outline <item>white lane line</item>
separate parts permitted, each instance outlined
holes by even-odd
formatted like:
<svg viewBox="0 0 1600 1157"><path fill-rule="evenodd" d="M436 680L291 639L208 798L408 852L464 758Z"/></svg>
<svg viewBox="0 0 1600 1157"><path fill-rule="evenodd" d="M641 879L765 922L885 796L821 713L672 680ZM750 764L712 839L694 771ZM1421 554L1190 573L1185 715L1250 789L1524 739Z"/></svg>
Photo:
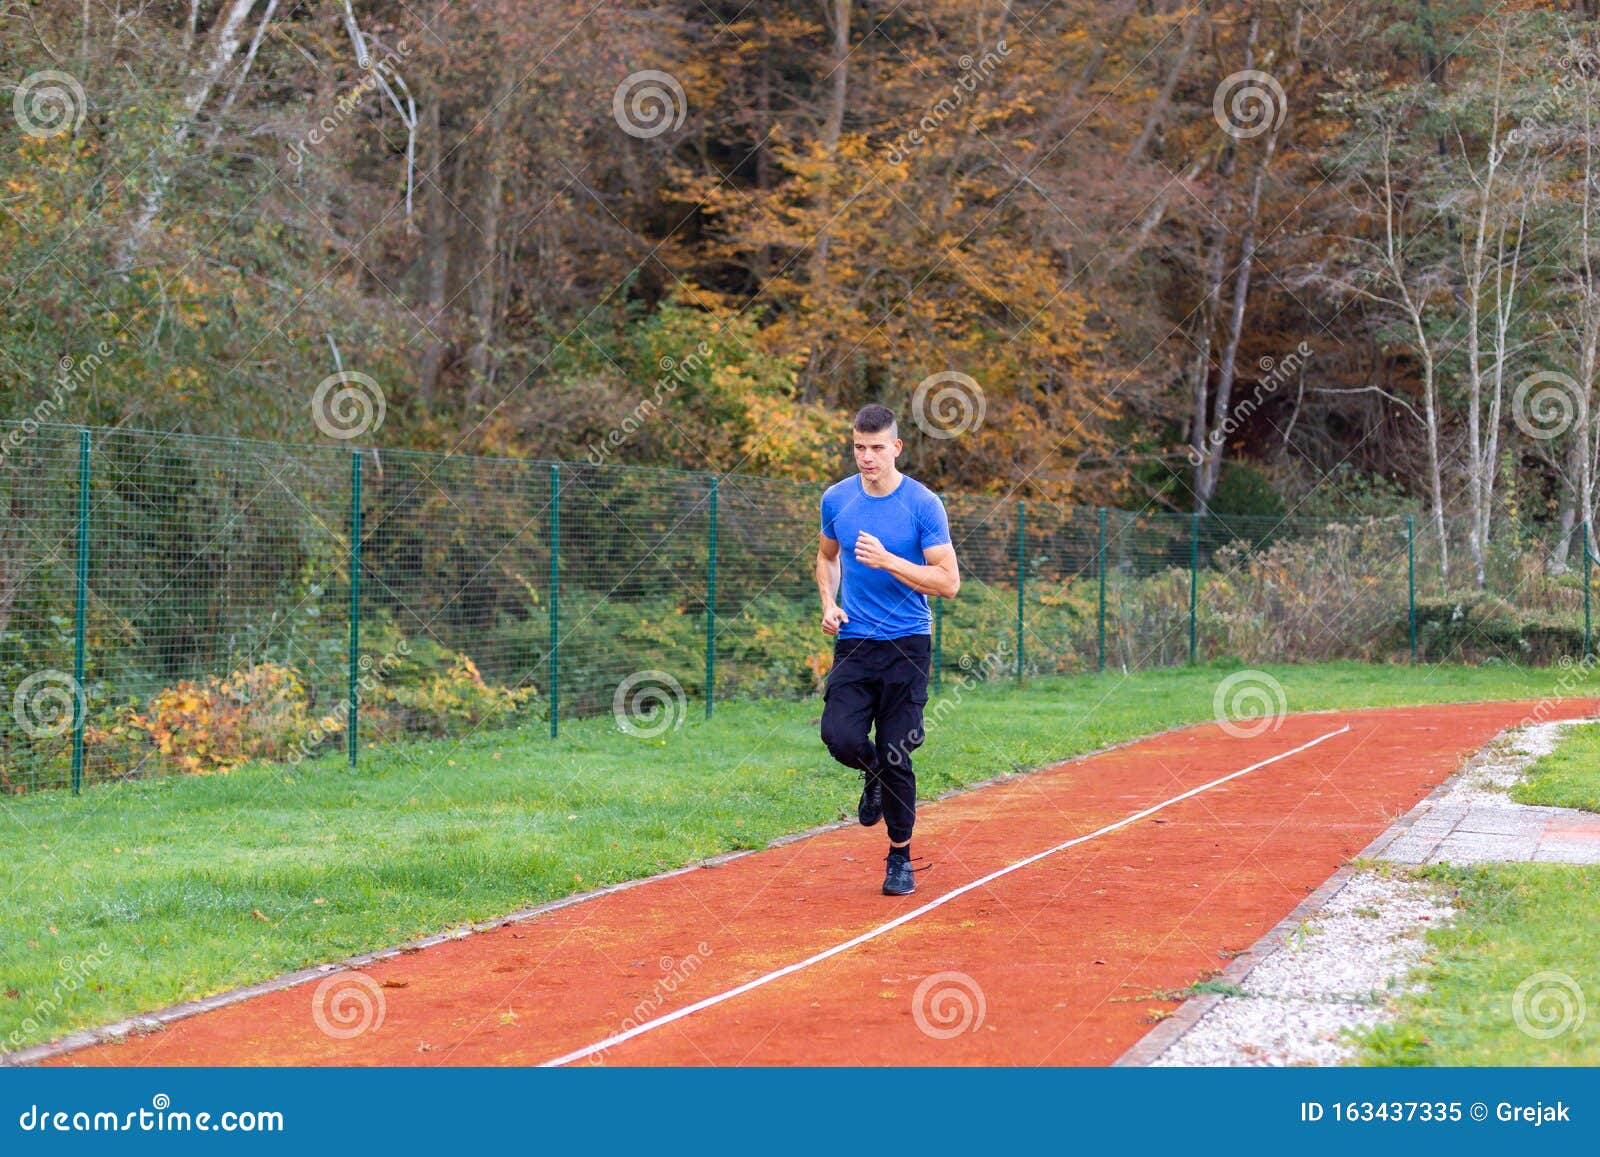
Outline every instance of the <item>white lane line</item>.
<svg viewBox="0 0 1600 1157"><path fill-rule="evenodd" d="M1229 781L1309 749L1351 729L1347 724L1308 742L1184 792L1087 834L1073 838L974 880L869 931L794 963L597 1042L543 1063L538 1067L559 1067L606 1050L648 1032L807 968L876 938L969 892L1066 849L1102 836Z"/></svg>

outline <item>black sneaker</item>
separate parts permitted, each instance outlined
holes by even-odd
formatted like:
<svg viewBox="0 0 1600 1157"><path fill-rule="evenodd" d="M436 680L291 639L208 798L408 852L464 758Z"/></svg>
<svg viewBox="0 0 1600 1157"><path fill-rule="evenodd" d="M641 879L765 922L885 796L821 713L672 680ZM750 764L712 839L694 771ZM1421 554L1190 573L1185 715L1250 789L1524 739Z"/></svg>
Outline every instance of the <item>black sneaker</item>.
<svg viewBox="0 0 1600 1157"><path fill-rule="evenodd" d="M914 875L910 860L903 856L895 856L891 854L886 856L887 871L882 890L884 895L901 896L912 894L915 890Z"/></svg>
<svg viewBox="0 0 1600 1157"><path fill-rule="evenodd" d="M871 827L880 822L883 814L882 788L881 780L868 776L858 804L858 819L862 826Z"/></svg>

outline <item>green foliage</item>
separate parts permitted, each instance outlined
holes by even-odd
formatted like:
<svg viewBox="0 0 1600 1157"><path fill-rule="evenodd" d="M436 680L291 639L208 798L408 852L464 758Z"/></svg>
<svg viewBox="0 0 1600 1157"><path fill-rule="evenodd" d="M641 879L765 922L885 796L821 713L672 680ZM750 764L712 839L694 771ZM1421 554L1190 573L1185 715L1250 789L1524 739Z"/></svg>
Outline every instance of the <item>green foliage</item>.
<svg viewBox="0 0 1600 1157"><path fill-rule="evenodd" d="M429 639L406 647L407 654L380 672L360 698L359 719L364 739L386 740L399 735L435 735L468 734L480 728L502 727L514 721L530 702L537 704L537 686L497 687L487 683L470 657L450 651Z"/></svg>
<svg viewBox="0 0 1600 1157"><path fill-rule="evenodd" d="M1524 804L1576 808L1600 813L1600 725L1587 724L1573 727L1564 732L1556 750L1538 758L1528 770L1523 780L1514 786L1511 792L1512 799ZM1581 693L1593 690L1573 676L1573 693Z"/></svg>
<svg viewBox="0 0 1600 1157"><path fill-rule="evenodd" d="M563 413L563 422L594 433L582 440L585 458L595 465L648 461L694 469L733 470L776 477L822 478L842 462L850 414L802 399L797 392L796 360L764 351L760 330L763 311L693 307L674 294L647 314L633 301L584 319L584 341L561 341L554 361L555 391L579 403L579 411ZM583 384L605 382L603 389L584 391Z"/></svg>
<svg viewBox="0 0 1600 1157"><path fill-rule="evenodd" d="M1458 661L1482 661L1493 658L1531 664L1547 664L1562 656L1581 655L1583 647L1582 623L1536 611L1483 591L1466 591L1451 597L1418 597L1416 613L1419 656Z"/></svg>
<svg viewBox="0 0 1600 1157"><path fill-rule="evenodd" d="M1283 499L1273 488L1272 482L1262 470L1245 462L1226 461L1220 475L1209 507L1216 513L1257 517L1280 517L1285 513Z"/></svg>
<svg viewBox="0 0 1600 1157"><path fill-rule="evenodd" d="M1454 919L1428 930L1426 959L1412 978L1416 987L1398 1001L1399 1020L1362 1038L1361 1063L1454 1066L1592 1065L1600 1061L1600 1026L1592 1015L1582 1016L1582 994L1600 986L1600 932L1591 916L1600 900L1600 868L1552 864L1489 864L1471 867L1437 866L1418 873L1451 891Z"/></svg>

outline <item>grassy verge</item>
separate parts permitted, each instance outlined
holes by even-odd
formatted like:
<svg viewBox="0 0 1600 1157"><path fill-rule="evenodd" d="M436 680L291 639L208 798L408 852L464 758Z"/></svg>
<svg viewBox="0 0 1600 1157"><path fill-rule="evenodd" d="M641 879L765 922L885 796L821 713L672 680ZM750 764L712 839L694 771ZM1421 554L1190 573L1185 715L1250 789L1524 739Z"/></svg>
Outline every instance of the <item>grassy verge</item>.
<svg viewBox="0 0 1600 1157"><path fill-rule="evenodd" d="M1466 1066L1505 1065L1600 1065L1600 1017L1593 1006L1600 997L1600 925L1592 918L1600 903L1600 869L1547 864L1507 864L1423 869L1419 874L1455 889L1459 914L1452 923L1429 932L1429 961L1414 977L1425 989L1402 999L1400 1020L1366 1035L1357 1059L1364 1064Z"/></svg>
<svg viewBox="0 0 1600 1157"><path fill-rule="evenodd" d="M856 777L831 762L816 737L819 702L726 702L708 724L694 704L682 728L648 741L620 732L609 717L564 724L561 739L518 731L370 749L354 773L334 759L294 767L256 766L219 776L173 778L0 801L0 1050L10 1050L70 1031L609 883L641 876L841 817L854 804ZM1007 772L1026 769L1161 729L1211 718L1217 682L1232 666L1037 680L1028 687L947 685L929 706L930 736L918 759L921 788L928 795ZM1282 684L1290 710L1514 698L1552 695L1562 674L1554 669L1388 667L1345 663L1262 668Z"/></svg>
<svg viewBox="0 0 1600 1157"><path fill-rule="evenodd" d="M1422 869L1418 874L1453 889L1460 913L1452 923L1429 932L1430 962L1415 978L1424 988L1401 1002L1401 1018L1364 1038L1358 1059L1369 1064L1463 1065L1591 1065L1600 1063L1600 1020L1587 1005L1600 1000L1600 927L1592 917L1600 903L1600 868L1544 864L1506 864ZM1568 729L1556 750L1536 760L1510 795L1518 802L1600 811L1600 724Z"/></svg>
<svg viewBox="0 0 1600 1157"><path fill-rule="evenodd" d="M1555 751L1536 760L1530 768L1524 781L1511 791L1512 798L1521 803L1575 808L1600 812L1600 724L1587 724L1569 729Z"/></svg>

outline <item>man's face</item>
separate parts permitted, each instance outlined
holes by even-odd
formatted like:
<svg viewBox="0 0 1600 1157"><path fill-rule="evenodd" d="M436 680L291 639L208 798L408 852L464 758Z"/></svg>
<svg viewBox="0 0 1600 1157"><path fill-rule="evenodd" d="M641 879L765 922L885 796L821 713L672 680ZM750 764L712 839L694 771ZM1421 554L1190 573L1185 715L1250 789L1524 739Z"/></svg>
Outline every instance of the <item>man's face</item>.
<svg viewBox="0 0 1600 1157"><path fill-rule="evenodd" d="M887 475L903 445L893 425L881 431L869 433L858 430L853 431L854 454L858 470L866 479L875 480Z"/></svg>

